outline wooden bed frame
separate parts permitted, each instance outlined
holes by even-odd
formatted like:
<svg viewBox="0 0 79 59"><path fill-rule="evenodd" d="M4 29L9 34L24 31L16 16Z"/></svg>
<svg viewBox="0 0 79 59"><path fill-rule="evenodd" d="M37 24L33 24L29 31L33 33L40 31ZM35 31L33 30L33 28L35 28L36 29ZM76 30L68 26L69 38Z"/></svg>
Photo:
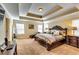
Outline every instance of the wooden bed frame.
<svg viewBox="0 0 79 59"><path fill-rule="evenodd" d="M35 40L38 41L39 44L43 46L49 51L54 48L59 46L65 43L67 41L65 39L58 41L54 42L51 44L47 43L46 41L39 38L40 37L35 37Z"/></svg>
<svg viewBox="0 0 79 59"><path fill-rule="evenodd" d="M35 40L39 42L39 44L47 48L48 52L49 51L54 48L63 44L66 42L67 34L67 28L63 29L62 27L58 26L53 26L55 27L51 28L51 30L54 29L56 30L57 27L57 30L62 30L60 31L65 30L65 37L64 35L65 38L59 41L54 42L51 44L47 43L45 40L41 39L40 38L35 36Z"/></svg>

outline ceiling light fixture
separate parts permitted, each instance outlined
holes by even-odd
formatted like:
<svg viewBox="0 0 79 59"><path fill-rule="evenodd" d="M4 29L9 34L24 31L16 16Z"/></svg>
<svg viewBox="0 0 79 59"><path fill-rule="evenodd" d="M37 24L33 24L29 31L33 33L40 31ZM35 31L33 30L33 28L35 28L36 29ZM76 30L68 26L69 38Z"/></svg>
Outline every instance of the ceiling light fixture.
<svg viewBox="0 0 79 59"><path fill-rule="evenodd" d="M42 10L43 12L43 8L39 8L40 13Z"/></svg>

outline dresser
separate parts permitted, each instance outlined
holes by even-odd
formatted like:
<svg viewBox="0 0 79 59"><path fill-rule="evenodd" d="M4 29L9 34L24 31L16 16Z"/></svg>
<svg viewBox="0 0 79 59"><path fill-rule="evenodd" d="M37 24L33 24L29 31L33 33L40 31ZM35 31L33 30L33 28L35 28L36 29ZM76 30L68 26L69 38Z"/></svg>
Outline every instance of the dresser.
<svg viewBox="0 0 79 59"><path fill-rule="evenodd" d="M77 36L67 36L66 40L67 44L75 47L79 48L79 37Z"/></svg>

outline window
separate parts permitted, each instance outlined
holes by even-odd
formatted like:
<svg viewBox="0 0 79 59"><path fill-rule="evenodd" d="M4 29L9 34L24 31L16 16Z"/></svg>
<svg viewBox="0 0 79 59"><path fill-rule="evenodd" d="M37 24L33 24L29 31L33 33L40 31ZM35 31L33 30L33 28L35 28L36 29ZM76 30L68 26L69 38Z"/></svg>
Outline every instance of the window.
<svg viewBox="0 0 79 59"><path fill-rule="evenodd" d="M77 29L76 31L75 29L73 34L77 36L79 36L79 20L75 20L73 21L72 22L72 26L77 27Z"/></svg>
<svg viewBox="0 0 79 59"><path fill-rule="evenodd" d="M48 32L48 23L44 23L44 32Z"/></svg>
<svg viewBox="0 0 79 59"><path fill-rule="evenodd" d="M42 33L43 32L42 29L43 31L42 25L38 25L38 32Z"/></svg>
<svg viewBox="0 0 79 59"><path fill-rule="evenodd" d="M16 27L17 34L24 34L24 24L20 24L18 23L17 22Z"/></svg>

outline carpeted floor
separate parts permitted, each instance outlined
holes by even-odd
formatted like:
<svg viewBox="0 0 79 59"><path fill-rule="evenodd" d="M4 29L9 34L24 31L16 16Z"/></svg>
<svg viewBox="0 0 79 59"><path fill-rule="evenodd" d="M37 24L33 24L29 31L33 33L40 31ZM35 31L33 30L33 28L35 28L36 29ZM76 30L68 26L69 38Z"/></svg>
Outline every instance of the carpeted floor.
<svg viewBox="0 0 79 59"><path fill-rule="evenodd" d="M17 39L17 47L18 55L79 55L79 49L68 45L64 44L51 50L52 51L47 51L45 47L41 46L37 41L34 41L34 39Z"/></svg>

